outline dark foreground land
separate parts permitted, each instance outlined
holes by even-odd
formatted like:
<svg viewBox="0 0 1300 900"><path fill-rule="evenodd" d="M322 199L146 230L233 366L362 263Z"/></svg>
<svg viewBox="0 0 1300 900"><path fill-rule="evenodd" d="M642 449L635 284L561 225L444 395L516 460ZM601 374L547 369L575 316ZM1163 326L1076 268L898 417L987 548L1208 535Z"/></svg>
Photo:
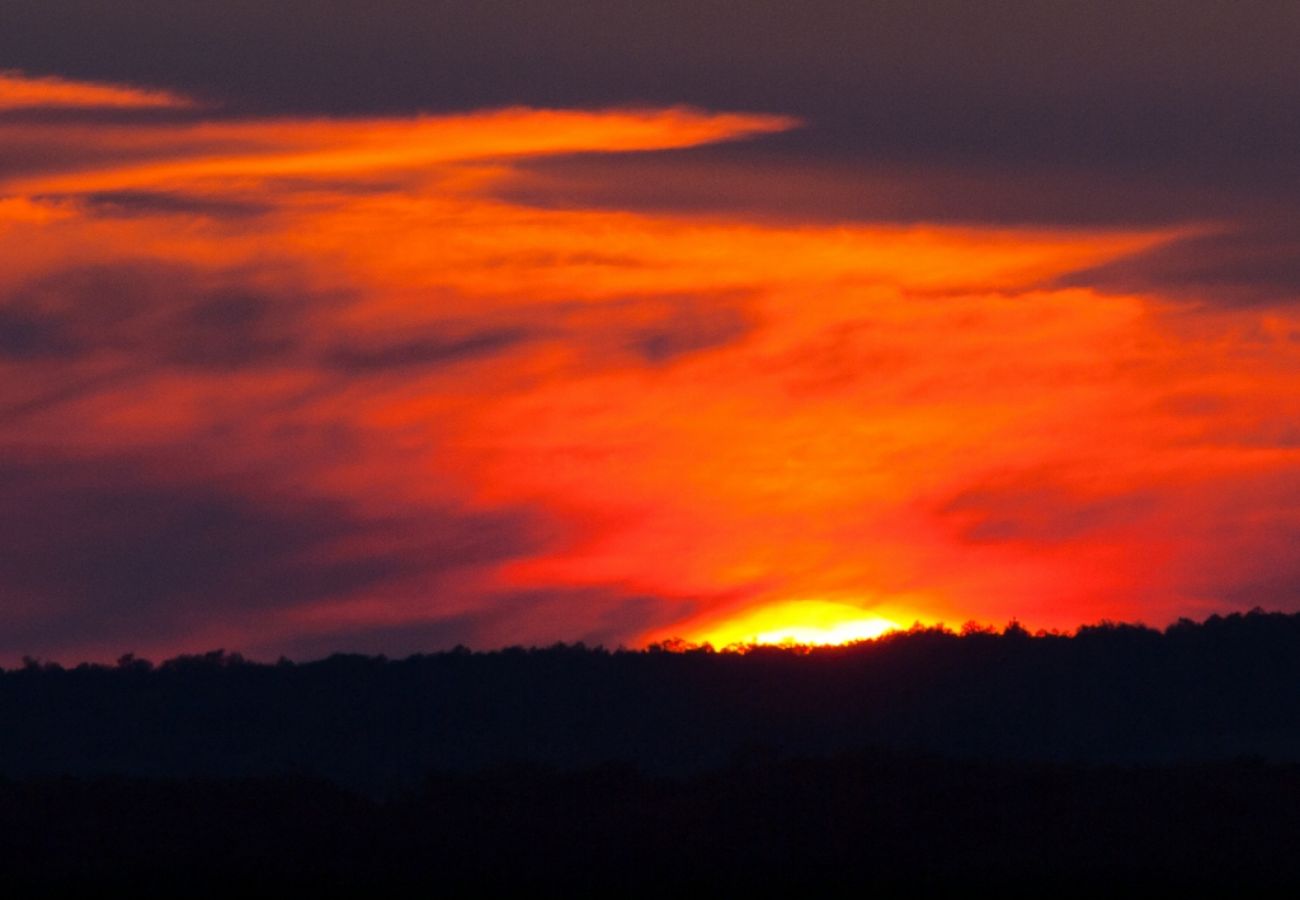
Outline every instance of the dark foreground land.
<svg viewBox="0 0 1300 900"><path fill-rule="evenodd" d="M8 890L71 887L189 895L257 886L281 889L293 896L343 888L372 895L420 886L463 896L493 886L544 894L600 888L611 896L708 888L750 893L885 889L1000 887L1094 889L1103 897L1147 886L1256 888L1300 885L1300 768L1249 763L1140 768L975 763L864 753L817 760L754 761L684 778L655 778L616 766L567 773L526 768L433 778L423 787L386 800L364 797L325 782L298 779L42 781L0 784L0 863Z"/></svg>
<svg viewBox="0 0 1300 900"><path fill-rule="evenodd" d="M0 675L0 869L9 885L74 884L190 893L255 884L373 891L416 883L463 893L494 884L541 892L600 886L618 893L704 886L744 889L1002 884L1116 889L1145 884L1300 885L1300 616L1255 613L1153 629L1106 625L1070 636L919 631L856 647L811 652L768 649L743 655L693 651L610 652L574 647L418 656L399 661L341 655L316 663L259 665L220 652L153 665L126 657L115 667L29 665Z"/></svg>

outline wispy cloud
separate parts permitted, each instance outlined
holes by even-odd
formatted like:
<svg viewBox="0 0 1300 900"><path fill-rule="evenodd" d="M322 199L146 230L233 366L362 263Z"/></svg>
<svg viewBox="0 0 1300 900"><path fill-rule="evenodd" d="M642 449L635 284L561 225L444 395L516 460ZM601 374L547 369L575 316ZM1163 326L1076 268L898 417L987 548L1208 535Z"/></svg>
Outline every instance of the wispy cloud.
<svg viewBox="0 0 1300 900"><path fill-rule="evenodd" d="M0 72L0 111L32 109L174 109L194 106L193 100L168 91L145 89L129 86L70 80L51 76L33 76L12 70Z"/></svg>

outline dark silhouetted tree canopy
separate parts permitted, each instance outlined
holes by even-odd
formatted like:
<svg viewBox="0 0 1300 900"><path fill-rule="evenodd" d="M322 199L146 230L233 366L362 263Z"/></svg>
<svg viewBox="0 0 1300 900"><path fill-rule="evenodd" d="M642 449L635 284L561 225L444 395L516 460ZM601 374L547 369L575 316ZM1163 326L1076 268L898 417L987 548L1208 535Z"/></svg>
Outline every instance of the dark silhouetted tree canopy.
<svg viewBox="0 0 1300 900"><path fill-rule="evenodd" d="M703 771L760 748L775 757L826 754L881 746L976 759L1139 763L1252 756L1300 761L1300 616L1255 612L1175 624L1163 631L1115 622L1080 628L1076 635L1029 634L1015 623L1005 631L918 629L855 645L814 649L761 647L746 653L721 653L680 643L637 651L610 651L569 645L479 653L463 649L400 660L341 654L316 662L259 664L220 651L179 657L154 666L127 653L115 665L65 668L32 660L0 676L0 775L248 776L293 773L322 777L362 790L384 790L417 784L429 771L466 772L514 762L579 768L614 761L665 774Z"/></svg>

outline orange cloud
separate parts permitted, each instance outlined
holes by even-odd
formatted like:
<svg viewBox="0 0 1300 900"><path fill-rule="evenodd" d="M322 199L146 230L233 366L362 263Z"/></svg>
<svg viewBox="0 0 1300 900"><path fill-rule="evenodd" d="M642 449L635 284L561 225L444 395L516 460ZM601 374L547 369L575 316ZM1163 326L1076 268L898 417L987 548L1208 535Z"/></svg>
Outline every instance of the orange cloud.
<svg viewBox="0 0 1300 900"><path fill-rule="evenodd" d="M170 92L115 85L68 80L56 77L35 77L12 71L0 71L0 110L67 108L102 109L136 109L181 108L192 106L192 101Z"/></svg>
<svg viewBox="0 0 1300 900"><path fill-rule="evenodd" d="M373 177L393 173L422 173L433 167L474 160L485 161L589 151L614 152L679 148L788 129L796 123L792 119L774 116L703 113L687 109L612 112L597 114L552 110L508 109L487 113L409 119L327 120L210 123L202 126L133 126L97 129L108 140L134 147L157 147L163 152L149 162L13 181L10 190L37 193L63 193L147 188L160 189L245 186L268 179Z"/></svg>
<svg viewBox="0 0 1300 900"><path fill-rule="evenodd" d="M1158 297L1099 291L1068 278L1181 238L1185 229L1058 230L781 222L781 218L528 204L503 192L524 160L546 155L665 150L792 128L789 118L673 109L590 111L508 109L443 118L0 124L6 136L51 151L0 170L0 446L11 458L59 460L64 469L15 469L13 483L47 485L61 511L74 508L67 483L102 507L157 508L125 518L137 536L172 549L176 561L123 556L179 597L172 613L153 608L133 626L162 649L317 647L371 630L485 644L563 638L635 643L674 636L854 634L853 623L1019 619L1030 627L1069 627L1102 617L1166 619L1268 591L1261 572L1211 548L1220 524L1242 535L1235 547L1268 549L1276 578L1291 577L1269 535L1300 533L1288 510L1296 466L1293 384L1300 326L1287 310L1189 312ZM42 590L66 603L126 575L110 558L88 554L111 516L87 514L82 524L45 517L22 561L0 557L0 589L15 584L33 634L58 633L63 646L115 655L133 631L95 635L40 618ZM224 611L217 590L177 576L189 554L238 605ZM91 560L57 579L32 567L66 552Z"/></svg>

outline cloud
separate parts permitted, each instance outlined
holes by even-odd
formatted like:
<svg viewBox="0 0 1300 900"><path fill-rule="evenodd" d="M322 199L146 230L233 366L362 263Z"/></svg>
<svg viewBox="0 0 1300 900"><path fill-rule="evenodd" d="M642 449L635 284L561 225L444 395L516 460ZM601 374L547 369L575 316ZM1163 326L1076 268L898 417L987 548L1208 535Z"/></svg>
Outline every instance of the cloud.
<svg viewBox="0 0 1300 900"><path fill-rule="evenodd" d="M1067 591L1081 587L1089 596L1074 602L1094 604L1099 616L1117 617L1111 610L1124 610L1124 617L1164 623L1184 615L1258 606L1289 611L1300 608L1300 568L1292 548L1300 537L1300 523L1293 511L1300 496L1300 476L1285 456L1244 444L1221 450L1218 466L1187 467L1175 472L1150 473L1127 484L1104 478L1097 463L1073 471L1037 469L986 479L953 495L935 510L939 519L971 553L980 553L989 567L1021 568L1024 580L1036 578L1033 565L1045 565L1044 591ZM1033 608L1033 594L1019 599L1019 611ZM1151 459L1134 461L1136 466L1151 465Z"/></svg>
<svg viewBox="0 0 1300 900"><path fill-rule="evenodd" d="M676 301L667 315L657 322L630 329L629 337L632 347L650 364L661 364L671 362L681 357L732 344L751 331L751 324L742 307L726 298L704 297L700 298L683 298Z"/></svg>
<svg viewBox="0 0 1300 900"><path fill-rule="evenodd" d="M81 196L79 200L94 216L115 217L179 216L200 216L218 219L246 219L269 213L274 209L273 203L197 196L174 192L158 191L115 191L95 192Z"/></svg>
<svg viewBox="0 0 1300 900"><path fill-rule="evenodd" d="M63 323L36 310L15 305L14 309L0 307L0 357L16 360L46 357L64 357L77 350L72 338L65 333Z"/></svg>
<svg viewBox="0 0 1300 900"><path fill-rule="evenodd" d="M1174 578L1182 593L1198 598L1208 609L1225 602L1236 608L1261 607L1291 611L1300 609L1300 561L1294 552L1300 533L1300 470L1284 458L1273 461L1258 460L1255 465L1185 488L1170 499L1170 514L1164 522L1165 531L1181 552Z"/></svg>
<svg viewBox="0 0 1300 900"><path fill-rule="evenodd" d="M1047 479L1041 482L1026 476L1008 483L977 486L962 491L943 504L939 512L943 519L958 526L962 540L977 543L1066 544L1100 537L1108 539L1139 525L1148 518L1159 502L1158 496L1146 491L1128 492L1097 496Z"/></svg>
<svg viewBox="0 0 1300 900"><path fill-rule="evenodd" d="M14 654L47 647L103 647L118 642L187 644L214 625L266 631L277 612L376 591L412 577L427 587L452 573L493 565L538 548L532 522L524 515L412 506L380 516L364 513L346 500L298 493L250 479L235 481L183 474L193 467L178 459L68 458L22 459L10 454L0 466L0 491L7 498L0 515L0 599L7 622L1 651Z"/></svg>
<svg viewBox="0 0 1300 900"><path fill-rule="evenodd" d="M139 365L170 365L201 369L226 369L287 362L300 346L310 318L333 300L244 272L210 272L169 260L121 260L111 264L76 266L51 272L29 281L0 296L0 357L20 358L51 357L78 361L110 353Z"/></svg>
<svg viewBox="0 0 1300 900"><path fill-rule="evenodd" d="M364 307L365 298L345 290L325 291L287 273L240 268L211 270L162 259L119 260L113 263L75 266L48 272L0 294L0 361L71 364L111 357L144 373L161 367L222 373L268 367L314 369L346 376L434 370L487 359L542 341L560 341L583 350L583 360L598 365L617 364L619 355L628 355L644 364L659 365L733 343L752 328L741 295L637 295L609 300L598 307L568 304L434 320L398 331L378 327L347 334L332 323L331 316Z"/></svg>
<svg viewBox="0 0 1300 900"><path fill-rule="evenodd" d="M993 224L998 226L1131 227L1233 219L1279 205L1280 195L1251 194L1259 185L1225 183L1171 172L1137 173L1118 169L1041 165L992 165L976 159L874 159L869 153L827 149L818 143L818 124L744 143L705 146L649 154L631 153L590 158L558 157L527 160L495 187L494 193L506 200L552 209L611 209L684 215L712 215L778 223L876 222ZM1288 185L1274 184L1285 195Z"/></svg>
<svg viewBox="0 0 1300 900"><path fill-rule="evenodd" d="M478 597L473 610L429 619L416 617L398 624L370 628L360 624L348 628L302 635L286 635L251 649L254 656L269 658L282 654L298 660L320 658L342 650L398 656L435 651L462 645L477 649L521 644L547 646L556 643L584 643L590 646L618 647L664 620L679 620L695 612L696 602L680 598L630 593L615 586L538 589L508 593L488 592Z"/></svg>
<svg viewBox="0 0 1300 900"><path fill-rule="evenodd" d="M839 0L759 0L740 17L725 0L666 0L651 13L633 0L594 3L539 0L428 5L407 0L374 2L363 13L347 4L288 0L271 9L243 3L215 10L151 0L110 8L76 0L11 3L0 40L0 57L35 71L71 73L82 79L161 85L261 114L357 115L458 111L513 105L580 107L680 104L790 114L814 124L791 145L801 159L839 160L850 166L966 167L971 177L997 176L1007 184L1051 170L1062 181L1085 185L1101 173L1115 176L1105 191L1113 202L1153 181L1213 178L1217 190L1244 188L1258 203L1288 187L1300 129L1289 114L1300 96L1300 66L1291 53L1300 25L1286 5L1250 3L1248 15L1214 0L1139 4L1111 0L1067 7L1015 0L990 11L955 0L894 4L847 4ZM1041 210L1031 191L1023 191L1021 201Z"/></svg>
<svg viewBox="0 0 1300 900"><path fill-rule="evenodd" d="M21 144L13 166L22 174L0 184L15 194L73 196L128 192L210 191L223 183L248 189L250 185L335 184L341 179L365 182L406 173L425 181L432 169L461 163L587 152L623 152L684 147L750 137L797 127L797 120L784 116L736 113L711 113L680 106L652 109L620 109L598 112L515 107L454 115L355 119L311 119L225 120L100 125L91 131L101 146L89 150L76 144L89 126L48 124L36 129L23 124L7 126ZM63 172L51 171L40 155L53 155ZM88 158L96 164L78 164Z"/></svg>
<svg viewBox="0 0 1300 900"><path fill-rule="evenodd" d="M6 562L30 623L31 653L69 636L92 572L115 599L85 613L113 635L109 608L185 611L186 621L151 612L173 641L185 632L335 650L349 633L377 648L431 641L630 640L699 618L685 597L741 596L748 605L827 596L903 618L1021 614L1028 624L1066 626L1117 608L1165 609L1142 591L1165 589L1173 611L1196 581L1225 595L1262 574L1225 565L1223 578L1165 577L1162 563L1192 564L1215 539L1212 510L1179 505L1177 487L1213 492L1225 473L1291 452L1296 341L1289 310L1292 174L1300 133L1276 105L1300 97L1292 62L1259 68L1260 46L1290 47L1286 27L1223 29L1195 2L1168 24L1148 9L1056 10L1017 6L760 3L739 19L729 6L523 3L430 6L413 0L262 7L135 4L109 13L81 0L53 0L7 18L0 50L32 70L224 101L190 109L48 110L0 115L0 441L22 509L36 510L29 555ZM1230 521L1277 518L1281 501L1261 491L1227 512ZM131 547L103 535L119 508ZM36 596L52 597L58 621L38 617ZM1177 531L1173 509L1204 528ZM131 612L121 634L153 621ZM247 599L222 605L216 586Z"/></svg>
<svg viewBox="0 0 1300 900"><path fill-rule="evenodd" d="M81 109L139 109L184 108L192 105L192 101L171 92L118 85L74 81L51 76L35 77L12 71L0 71L0 112L14 110L66 108Z"/></svg>
<svg viewBox="0 0 1300 900"><path fill-rule="evenodd" d="M495 356L536 336L523 327L500 327L480 330L464 334L443 333L426 335L422 337L340 343L325 351L324 362L330 368L357 375L373 372L394 371L438 367Z"/></svg>
<svg viewBox="0 0 1300 900"><path fill-rule="evenodd" d="M1291 222L1259 224L1181 238L1142 252L1063 276L1055 282L1061 287L1084 286L1114 294L1146 294L1154 297L1228 308L1259 308L1300 302L1300 232Z"/></svg>

